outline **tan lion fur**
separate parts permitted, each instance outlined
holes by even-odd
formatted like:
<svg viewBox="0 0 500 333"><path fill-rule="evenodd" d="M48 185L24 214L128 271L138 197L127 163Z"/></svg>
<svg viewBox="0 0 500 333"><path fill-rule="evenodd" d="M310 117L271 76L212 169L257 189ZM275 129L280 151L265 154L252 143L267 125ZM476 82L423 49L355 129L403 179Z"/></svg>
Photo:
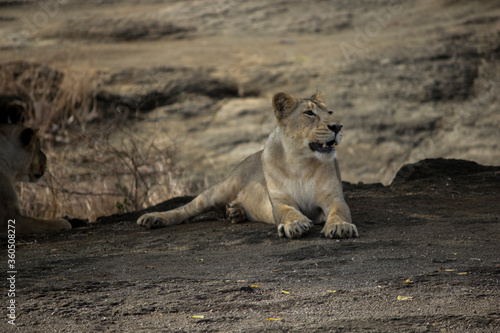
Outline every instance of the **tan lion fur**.
<svg viewBox="0 0 500 333"><path fill-rule="evenodd" d="M12 125L0 125L0 233L6 234L8 229L8 225L11 225L11 230L15 230L15 234L38 233L43 233L54 232L62 230L71 229L71 224L67 221L60 219L41 219L22 215L17 195L14 186L14 181L36 182L42 177L46 169L46 155L41 151L40 143L35 130L18 125Z"/></svg>
<svg viewBox="0 0 500 333"><path fill-rule="evenodd" d="M272 103L277 122L277 126L270 135L264 149L248 157L236 167L227 179L203 192L191 202L171 211L145 214L138 219L137 223L148 229L179 224L205 211L226 206L227 215L233 224L245 220L260 221L276 225L280 236L292 238L299 237L310 228L313 222L325 223L322 233L329 238L346 238L359 236L356 227L352 224L350 211L343 197L342 186L335 147L342 140L341 126L323 101L323 95L318 93L307 99L297 99L285 93L278 93L273 98Z"/></svg>

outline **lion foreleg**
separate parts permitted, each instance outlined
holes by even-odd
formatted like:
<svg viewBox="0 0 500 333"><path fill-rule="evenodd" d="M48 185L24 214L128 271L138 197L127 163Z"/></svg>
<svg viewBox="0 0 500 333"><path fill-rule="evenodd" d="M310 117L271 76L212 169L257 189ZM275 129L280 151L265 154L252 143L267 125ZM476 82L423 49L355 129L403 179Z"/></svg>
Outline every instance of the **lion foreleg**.
<svg viewBox="0 0 500 333"><path fill-rule="evenodd" d="M15 220L16 233L22 234L37 233L49 233L72 229L71 224L67 221L63 219L42 219L24 216L16 216L14 220Z"/></svg>
<svg viewBox="0 0 500 333"><path fill-rule="evenodd" d="M352 222L351 216L349 208L346 203L342 200L343 201L336 201L331 205L327 220L323 229L321 232L325 237L330 238L353 238L358 237L358 232L356 226Z"/></svg>
<svg viewBox="0 0 500 333"><path fill-rule="evenodd" d="M298 210L294 207L283 203L274 201L273 204L273 209L276 223L278 224L278 233L280 237L298 238L307 231L308 231L312 224L312 221L304 215Z"/></svg>

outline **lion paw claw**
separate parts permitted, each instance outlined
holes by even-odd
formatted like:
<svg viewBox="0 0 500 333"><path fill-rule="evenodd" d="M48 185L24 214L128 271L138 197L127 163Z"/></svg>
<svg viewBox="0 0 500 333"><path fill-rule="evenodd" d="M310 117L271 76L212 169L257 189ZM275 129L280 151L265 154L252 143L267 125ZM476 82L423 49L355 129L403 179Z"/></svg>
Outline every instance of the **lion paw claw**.
<svg viewBox="0 0 500 333"><path fill-rule="evenodd" d="M137 220L137 224L147 229L151 229L158 228L162 226L163 226L161 219L161 218L152 213L148 214L144 214Z"/></svg>
<svg viewBox="0 0 500 333"><path fill-rule="evenodd" d="M327 223L321 232L325 237L330 238L354 238L358 237L358 232L356 227L354 224L347 222L338 222L329 224Z"/></svg>
<svg viewBox="0 0 500 333"><path fill-rule="evenodd" d="M291 222L285 223L278 225L278 234L280 237L297 238L301 237L304 233L310 229L311 225L311 221L309 220L302 220L298 221L299 220Z"/></svg>

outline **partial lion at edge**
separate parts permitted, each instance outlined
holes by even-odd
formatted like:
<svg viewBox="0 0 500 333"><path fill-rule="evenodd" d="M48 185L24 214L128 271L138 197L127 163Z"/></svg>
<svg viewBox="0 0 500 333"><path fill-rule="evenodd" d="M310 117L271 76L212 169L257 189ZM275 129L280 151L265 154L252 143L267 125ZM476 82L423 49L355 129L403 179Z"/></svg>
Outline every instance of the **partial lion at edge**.
<svg viewBox="0 0 500 333"><path fill-rule="evenodd" d="M61 219L44 219L26 216L22 214L18 198L14 186L14 181L35 182L39 181L46 171L47 159L40 146L40 141L37 135L36 130L19 125L3 124L0 127L0 234L7 234L9 228L15 230L15 234L44 233L54 232L71 229L71 225L68 221Z"/></svg>

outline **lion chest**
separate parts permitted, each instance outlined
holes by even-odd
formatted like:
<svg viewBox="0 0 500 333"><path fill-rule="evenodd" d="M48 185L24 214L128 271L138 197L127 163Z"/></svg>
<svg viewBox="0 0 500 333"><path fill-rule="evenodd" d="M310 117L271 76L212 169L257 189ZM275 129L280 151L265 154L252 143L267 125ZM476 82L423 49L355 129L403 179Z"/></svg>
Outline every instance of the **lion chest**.
<svg viewBox="0 0 500 333"><path fill-rule="evenodd" d="M289 198L302 213L312 220L316 220L322 211L322 202L324 201L326 194L331 188L331 184L327 183L323 183L320 179L309 177L300 177L293 179L283 179L281 191L284 196Z"/></svg>
<svg viewBox="0 0 500 333"><path fill-rule="evenodd" d="M262 159L263 171L270 199L288 203L299 209L305 215L312 220L316 220L317 216L327 209L336 192L336 176L334 164L334 160L326 160L318 159L311 150L307 147L303 149L295 147L293 144L286 144L280 136L279 127L270 137L263 152Z"/></svg>

